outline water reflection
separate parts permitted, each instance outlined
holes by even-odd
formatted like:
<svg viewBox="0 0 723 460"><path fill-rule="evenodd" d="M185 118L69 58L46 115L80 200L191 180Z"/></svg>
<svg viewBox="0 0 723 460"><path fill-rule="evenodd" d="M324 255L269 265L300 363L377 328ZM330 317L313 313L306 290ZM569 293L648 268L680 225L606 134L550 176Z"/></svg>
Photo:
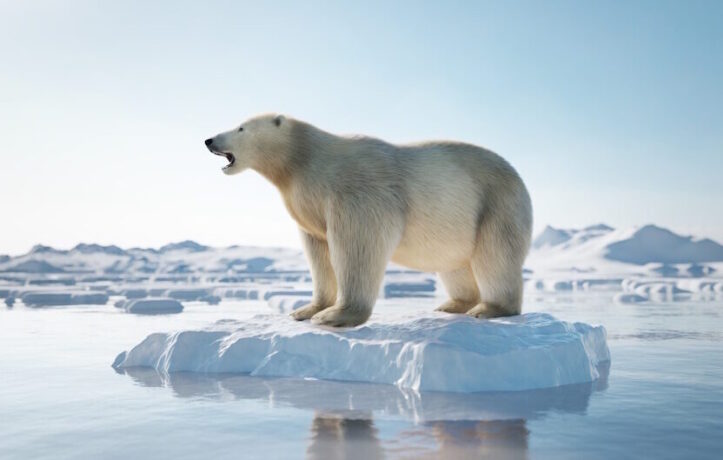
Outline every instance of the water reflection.
<svg viewBox="0 0 723 460"><path fill-rule="evenodd" d="M592 393L606 389L609 366L600 367L601 378L596 382L534 391L461 394L432 392L420 393L387 385L278 378L272 379L240 375L179 373L165 374L146 368L130 368L117 371L128 375L138 384L150 387L167 387L179 398L225 399L232 398L262 401L272 407L288 406L314 412L306 457L313 459L370 459L388 456L411 458L527 458L528 432L527 421L541 418L552 412L585 414ZM399 419L413 421L409 428L397 434L392 440L380 441L375 419Z"/></svg>
<svg viewBox="0 0 723 460"><path fill-rule="evenodd" d="M434 441L435 447L428 452L421 453L414 457L422 459L429 458L459 459L482 458L505 459L524 459L528 457L528 431L525 418L513 420L465 421L450 421L426 423L412 432L417 438L418 443L420 439L428 438Z"/></svg>
<svg viewBox="0 0 723 460"><path fill-rule="evenodd" d="M378 437L378 431L371 417L363 418L348 418L332 414L316 413L311 424L309 443L307 450L307 458L323 460L334 459L375 459L384 457L384 450Z"/></svg>

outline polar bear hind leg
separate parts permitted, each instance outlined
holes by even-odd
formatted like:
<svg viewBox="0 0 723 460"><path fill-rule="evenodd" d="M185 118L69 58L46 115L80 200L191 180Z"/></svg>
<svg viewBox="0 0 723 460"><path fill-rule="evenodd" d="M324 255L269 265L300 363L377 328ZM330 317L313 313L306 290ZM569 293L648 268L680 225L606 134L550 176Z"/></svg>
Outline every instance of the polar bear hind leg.
<svg viewBox="0 0 723 460"><path fill-rule="evenodd" d="M470 265L480 293L480 302L466 313L478 318L490 318L517 315L521 312L523 289L522 267L529 243L524 231L518 231L511 226L498 221L491 220L481 225L477 246Z"/></svg>

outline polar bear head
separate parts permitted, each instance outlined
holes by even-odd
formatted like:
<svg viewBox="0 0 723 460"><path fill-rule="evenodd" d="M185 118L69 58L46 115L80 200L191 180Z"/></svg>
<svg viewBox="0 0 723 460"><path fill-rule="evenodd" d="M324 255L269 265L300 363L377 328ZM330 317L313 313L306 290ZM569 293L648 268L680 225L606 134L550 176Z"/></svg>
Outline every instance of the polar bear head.
<svg viewBox="0 0 723 460"><path fill-rule="evenodd" d="M253 168L259 170L272 163L283 162L284 158L280 157L288 150L290 123L283 115L268 114L251 118L232 130L226 131L204 141L206 146L213 154L225 157L229 162L221 169L227 175L237 174L248 168Z"/></svg>

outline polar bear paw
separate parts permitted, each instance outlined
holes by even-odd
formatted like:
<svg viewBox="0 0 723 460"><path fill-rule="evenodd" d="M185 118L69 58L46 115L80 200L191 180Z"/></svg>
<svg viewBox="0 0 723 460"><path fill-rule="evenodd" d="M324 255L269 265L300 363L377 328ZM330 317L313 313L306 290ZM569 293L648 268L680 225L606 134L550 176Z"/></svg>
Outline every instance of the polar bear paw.
<svg viewBox="0 0 723 460"><path fill-rule="evenodd" d="M311 317L312 324L335 327L353 327L364 323L369 317L371 312L361 309L335 306L322 310Z"/></svg>
<svg viewBox="0 0 723 460"><path fill-rule="evenodd" d="M493 318L511 316L520 313L514 313L507 310L497 305L485 303L478 304L467 312L467 315L482 319L489 319Z"/></svg>
<svg viewBox="0 0 723 460"><path fill-rule="evenodd" d="M447 313L458 314L462 314L467 312L475 306L476 302L472 302L452 299L446 302L437 308L436 307L436 311Z"/></svg>
<svg viewBox="0 0 723 460"><path fill-rule="evenodd" d="M310 303L306 305L297 309L290 313L290 316L297 321L303 321L309 319L327 307L315 305Z"/></svg>

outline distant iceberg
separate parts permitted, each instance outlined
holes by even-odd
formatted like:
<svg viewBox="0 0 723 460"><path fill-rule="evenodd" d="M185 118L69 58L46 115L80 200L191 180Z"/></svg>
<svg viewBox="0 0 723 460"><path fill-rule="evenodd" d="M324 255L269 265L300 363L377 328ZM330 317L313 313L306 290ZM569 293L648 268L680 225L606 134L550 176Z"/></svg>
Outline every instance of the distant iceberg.
<svg viewBox="0 0 723 460"><path fill-rule="evenodd" d="M509 318L485 321L467 317L431 313L424 316L380 316L385 322L373 321L355 329L331 330L281 318L277 315L258 315L243 322L221 322L206 330L152 334L129 351L120 353L112 365L117 369L142 367L155 369L163 374L178 372L232 373L262 376L291 377L390 384L419 391L471 392L488 391L520 391L596 381L600 376L599 366L610 361L605 329L581 323L566 323L544 313L531 313Z"/></svg>

